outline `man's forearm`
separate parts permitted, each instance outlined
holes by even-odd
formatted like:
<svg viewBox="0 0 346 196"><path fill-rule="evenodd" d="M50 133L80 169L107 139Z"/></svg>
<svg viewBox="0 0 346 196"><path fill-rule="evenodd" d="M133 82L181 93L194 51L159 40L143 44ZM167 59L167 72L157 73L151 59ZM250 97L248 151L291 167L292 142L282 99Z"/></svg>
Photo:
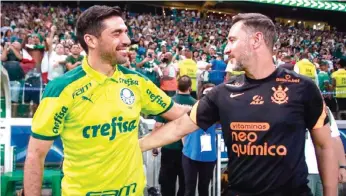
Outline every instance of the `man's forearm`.
<svg viewBox="0 0 346 196"><path fill-rule="evenodd" d="M328 147L317 147L316 145L316 154L318 165L319 172L322 180L324 196L333 196L337 195L338 175L337 159L336 159L332 144Z"/></svg>
<svg viewBox="0 0 346 196"><path fill-rule="evenodd" d="M44 162L39 159L38 157L34 157L29 155L26 159L24 169L24 190L25 196L34 196L41 195L42 176L43 172Z"/></svg>
<svg viewBox="0 0 346 196"><path fill-rule="evenodd" d="M160 147L177 141L183 137L183 135L181 136L178 131L176 131L178 127L177 121L171 121L160 128L152 132L139 140L140 147L142 151L143 152L147 151L151 149Z"/></svg>
<svg viewBox="0 0 346 196"><path fill-rule="evenodd" d="M338 161L339 166L340 165L344 165L344 166L346 165L346 161L344 147L340 137L335 137L334 139L333 137L334 148L336 157Z"/></svg>
<svg viewBox="0 0 346 196"><path fill-rule="evenodd" d="M186 135L198 129L198 126L194 124L186 114L184 115L178 119L170 122L166 124L162 127L158 129L144 137L139 140L140 147L142 151L143 152L147 151L151 149L160 147L177 141L184 137Z"/></svg>

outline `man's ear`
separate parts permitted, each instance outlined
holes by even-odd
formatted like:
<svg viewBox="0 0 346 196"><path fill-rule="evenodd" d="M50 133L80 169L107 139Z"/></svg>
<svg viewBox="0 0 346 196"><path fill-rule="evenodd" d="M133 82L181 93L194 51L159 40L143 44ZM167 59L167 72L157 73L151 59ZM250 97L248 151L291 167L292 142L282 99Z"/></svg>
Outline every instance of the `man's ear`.
<svg viewBox="0 0 346 196"><path fill-rule="evenodd" d="M84 36L84 40L88 47L94 49L97 47L98 43L98 39L94 36L89 34L85 34Z"/></svg>
<svg viewBox="0 0 346 196"><path fill-rule="evenodd" d="M252 44L254 48L255 49L259 48L263 43L264 45L264 41L265 42L263 33L259 32L256 32L253 37L253 42Z"/></svg>

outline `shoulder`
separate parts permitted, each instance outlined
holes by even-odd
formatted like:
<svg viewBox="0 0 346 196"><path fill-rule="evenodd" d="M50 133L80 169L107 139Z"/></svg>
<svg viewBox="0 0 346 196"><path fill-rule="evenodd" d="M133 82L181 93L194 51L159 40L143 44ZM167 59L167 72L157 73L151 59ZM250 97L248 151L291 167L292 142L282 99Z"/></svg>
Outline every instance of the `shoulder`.
<svg viewBox="0 0 346 196"><path fill-rule="evenodd" d="M282 68L279 67L278 70L277 76L275 80L277 81L275 82L292 83L293 83L301 85L308 85L306 86L314 85L314 86L316 85L314 81L310 78L306 76L296 73L295 71Z"/></svg>
<svg viewBox="0 0 346 196"><path fill-rule="evenodd" d="M190 100L192 104L194 104L198 101L191 96L190 97Z"/></svg>
<svg viewBox="0 0 346 196"><path fill-rule="evenodd" d="M66 61L71 61L72 60L72 56L70 55L68 56L66 56Z"/></svg>
<svg viewBox="0 0 346 196"><path fill-rule="evenodd" d="M338 73L338 71L334 71L336 72L331 73L331 77L335 77Z"/></svg>
<svg viewBox="0 0 346 196"><path fill-rule="evenodd" d="M82 78L86 75L85 71L82 68L82 66L78 66L78 67L57 78L52 81L50 81L45 89L43 96L43 98L48 97L59 97L62 92L69 86L74 82L81 79Z"/></svg>

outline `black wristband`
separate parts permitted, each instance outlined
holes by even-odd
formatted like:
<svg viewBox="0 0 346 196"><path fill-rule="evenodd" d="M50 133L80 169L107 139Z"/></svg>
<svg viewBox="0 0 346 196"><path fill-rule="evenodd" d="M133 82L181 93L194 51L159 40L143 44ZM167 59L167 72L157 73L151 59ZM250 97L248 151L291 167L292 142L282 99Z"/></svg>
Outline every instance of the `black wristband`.
<svg viewBox="0 0 346 196"><path fill-rule="evenodd" d="M346 169L346 166L344 165L340 165L339 168Z"/></svg>

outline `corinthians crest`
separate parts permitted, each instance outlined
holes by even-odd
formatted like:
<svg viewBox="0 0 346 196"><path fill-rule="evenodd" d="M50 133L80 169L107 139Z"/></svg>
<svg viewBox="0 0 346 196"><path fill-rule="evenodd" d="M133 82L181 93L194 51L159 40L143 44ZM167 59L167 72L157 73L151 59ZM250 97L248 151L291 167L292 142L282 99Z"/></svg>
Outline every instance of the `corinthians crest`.
<svg viewBox="0 0 346 196"><path fill-rule="evenodd" d="M274 91L273 97L272 95L271 98L272 102L279 104L287 103L288 99L288 97L286 93L289 89L286 87L283 88L280 84L277 88L273 87L272 88L273 92Z"/></svg>

